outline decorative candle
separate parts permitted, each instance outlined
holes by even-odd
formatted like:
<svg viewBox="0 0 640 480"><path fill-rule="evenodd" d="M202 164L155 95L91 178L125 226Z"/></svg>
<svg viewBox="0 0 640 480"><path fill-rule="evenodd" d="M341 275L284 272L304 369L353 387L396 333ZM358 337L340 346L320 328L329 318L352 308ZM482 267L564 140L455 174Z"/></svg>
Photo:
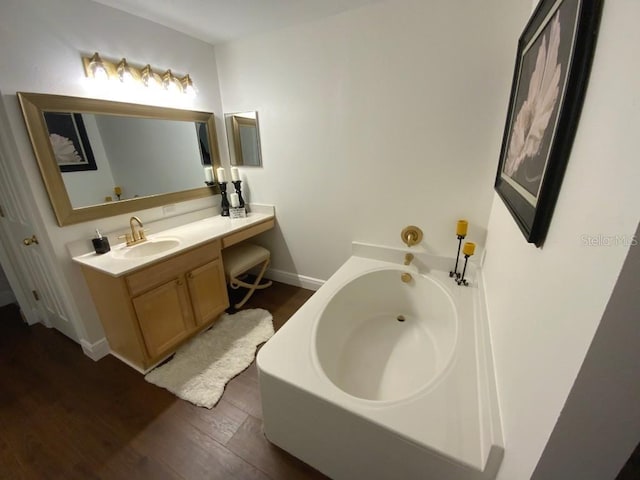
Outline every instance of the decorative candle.
<svg viewBox="0 0 640 480"><path fill-rule="evenodd" d="M213 180L213 168L211 167L205 167L204 174L205 172L205 178L206 182L212 182Z"/></svg>
<svg viewBox="0 0 640 480"><path fill-rule="evenodd" d="M468 221L464 220L459 220L457 223L456 235L464 237L467 233L468 225Z"/></svg>
<svg viewBox="0 0 640 480"><path fill-rule="evenodd" d="M224 168L221 167L217 169L217 174L218 182L226 182L225 173Z"/></svg>
<svg viewBox="0 0 640 480"><path fill-rule="evenodd" d="M238 168L234 167L231 168L231 173L232 181L239 181L240 179L239 172Z"/></svg>
<svg viewBox="0 0 640 480"><path fill-rule="evenodd" d="M465 242L464 246L463 247L463 254L467 256L471 256L474 254L475 248L475 243L471 242Z"/></svg>
<svg viewBox="0 0 640 480"><path fill-rule="evenodd" d="M231 193L229 196L231 207L236 208L239 206L239 197L237 193Z"/></svg>

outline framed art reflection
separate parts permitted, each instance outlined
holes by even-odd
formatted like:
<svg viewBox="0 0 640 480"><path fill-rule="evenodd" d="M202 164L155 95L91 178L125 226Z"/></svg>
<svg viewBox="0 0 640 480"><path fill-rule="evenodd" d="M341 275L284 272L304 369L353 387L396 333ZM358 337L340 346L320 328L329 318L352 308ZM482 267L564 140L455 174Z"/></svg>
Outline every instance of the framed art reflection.
<svg viewBox="0 0 640 480"><path fill-rule="evenodd" d="M67 172L93 170L97 170L96 163L94 157L81 114L77 113L57 112L44 112L44 116L48 131L50 140L54 155L61 172Z"/></svg>

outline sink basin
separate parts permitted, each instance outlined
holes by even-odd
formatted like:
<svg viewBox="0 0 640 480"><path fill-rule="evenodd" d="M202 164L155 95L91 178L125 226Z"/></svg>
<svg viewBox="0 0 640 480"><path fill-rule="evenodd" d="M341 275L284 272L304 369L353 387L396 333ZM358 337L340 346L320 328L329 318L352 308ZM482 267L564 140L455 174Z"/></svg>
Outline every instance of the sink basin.
<svg viewBox="0 0 640 480"><path fill-rule="evenodd" d="M148 257L160 254L168 251L180 245L180 240L173 238L159 238L155 239L150 239L142 243L128 247L123 247L114 252L118 257L131 259Z"/></svg>

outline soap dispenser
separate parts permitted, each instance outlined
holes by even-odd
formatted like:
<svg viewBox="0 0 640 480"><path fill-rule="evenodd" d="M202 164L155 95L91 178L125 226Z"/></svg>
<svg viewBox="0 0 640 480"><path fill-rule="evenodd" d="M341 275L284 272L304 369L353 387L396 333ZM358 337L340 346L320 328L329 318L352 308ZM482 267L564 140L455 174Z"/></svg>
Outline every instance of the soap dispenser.
<svg viewBox="0 0 640 480"><path fill-rule="evenodd" d="M93 246L95 250L96 254L102 254L106 253L110 251L110 247L108 238L103 236L97 228L96 231L96 237L92 239Z"/></svg>

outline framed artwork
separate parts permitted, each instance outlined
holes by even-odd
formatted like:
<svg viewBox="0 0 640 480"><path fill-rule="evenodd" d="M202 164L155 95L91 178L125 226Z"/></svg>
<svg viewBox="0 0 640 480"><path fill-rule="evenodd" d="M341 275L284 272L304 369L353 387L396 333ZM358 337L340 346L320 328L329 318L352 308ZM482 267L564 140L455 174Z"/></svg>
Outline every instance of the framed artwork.
<svg viewBox="0 0 640 480"><path fill-rule="evenodd" d="M545 239L570 153L586 89L595 46L603 0L541 0L519 39L515 69L495 185L495 189L502 199L529 243L541 246Z"/></svg>
<svg viewBox="0 0 640 480"><path fill-rule="evenodd" d="M59 112L44 112L44 118L46 123L53 152L61 172L68 172L92 170L97 170L97 167L81 114L77 113Z"/></svg>

